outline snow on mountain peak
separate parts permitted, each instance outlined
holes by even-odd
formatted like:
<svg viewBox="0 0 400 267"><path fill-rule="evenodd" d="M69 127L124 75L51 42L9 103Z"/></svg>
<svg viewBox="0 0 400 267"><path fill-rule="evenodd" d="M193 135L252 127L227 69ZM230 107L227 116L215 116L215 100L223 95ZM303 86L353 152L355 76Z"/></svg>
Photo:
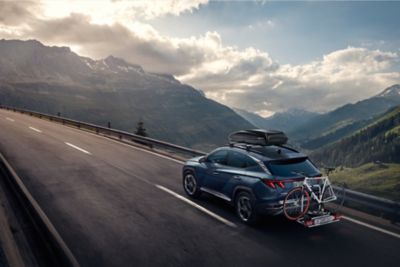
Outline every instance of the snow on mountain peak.
<svg viewBox="0 0 400 267"><path fill-rule="evenodd" d="M395 84L385 89L382 93L378 94L378 97L389 97L400 96L400 86L399 84Z"/></svg>

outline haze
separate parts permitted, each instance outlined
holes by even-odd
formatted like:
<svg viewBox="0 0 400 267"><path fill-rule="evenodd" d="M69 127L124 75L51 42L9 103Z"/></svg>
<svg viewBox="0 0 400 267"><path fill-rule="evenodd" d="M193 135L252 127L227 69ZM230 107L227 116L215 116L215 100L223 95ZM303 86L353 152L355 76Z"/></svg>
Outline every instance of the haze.
<svg viewBox="0 0 400 267"><path fill-rule="evenodd" d="M396 11L400 10L399 2L230 2L210 2L206 0L186 1L103 1L2 1L0 11L0 39L36 39L47 45L68 46L76 53L98 59L113 55L142 66L147 71L173 74L179 80L203 91L210 98L229 106L248 110L265 116L292 108L298 108L311 111L324 112L349 102L354 102L377 94L384 88L400 82L399 62L400 24Z"/></svg>

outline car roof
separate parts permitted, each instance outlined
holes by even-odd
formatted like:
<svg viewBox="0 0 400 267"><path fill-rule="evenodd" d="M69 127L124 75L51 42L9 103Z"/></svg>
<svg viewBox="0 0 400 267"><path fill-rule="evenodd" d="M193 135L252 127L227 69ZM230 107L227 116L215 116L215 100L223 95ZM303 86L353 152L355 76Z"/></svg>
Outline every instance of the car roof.
<svg viewBox="0 0 400 267"><path fill-rule="evenodd" d="M282 146L226 146L219 149L226 149L236 151L247 154L252 157L264 162L271 161L276 161L288 159L303 158L307 158L306 155L291 148Z"/></svg>

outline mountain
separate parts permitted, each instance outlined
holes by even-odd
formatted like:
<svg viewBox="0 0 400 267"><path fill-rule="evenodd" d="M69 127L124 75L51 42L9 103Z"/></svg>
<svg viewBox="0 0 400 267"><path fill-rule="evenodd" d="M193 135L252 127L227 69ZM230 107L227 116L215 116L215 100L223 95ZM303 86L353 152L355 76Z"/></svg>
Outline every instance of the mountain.
<svg viewBox="0 0 400 267"><path fill-rule="evenodd" d="M388 99L393 98L397 99L400 98L400 85L398 84L396 85L394 85L385 89L384 91L377 95L377 97L381 97L388 98Z"/></svg>
<svg viewBox="0 0 400 267"><path fill-rule="evenodd" d="M303 124L319 114L311 112L305 110L297 109L289 109L288 111L276 113L270 117L264 118L254 113L249 112L245 110L235 108L234 111L254 125L260 128L269 129L274 129L281 130L285 132L289 132Z"/></svg>
<svg viewBox="0 0 400 267"><path fill-rule="evenodd" d="M182 84L171 75L165 74L148 73L139 66L128 63L122 59L111 56L100 60L95 60L77 55L67 47L50 47L34 40L25 41L15 40L0 40L0 104L30 109L52 114L60 112L62 116L106 126L109 121L113 128L134 132L138 121L142 120L149 136L155 138L183 145L206 150L225 143L228 134L239 129L254 128L254 126L227 107L212 100L205 98L199 91L188 85Z"/></svg>
<svg viewBox="0 0 400 267"><path fill-rule="evenodd" d="M262 117L255 113L250 112L242 109L237 108L233 108L234 111L239 115L248 121L252 124L259 128L267 128L267 126L266 119Z"/></svg>
<svg viewBox="0 0 400 267"><path fill-rule="evenodd" d="M271 127L284 130L286 132L290 132L301 125L305 124L306 123L313 118L319 114L312 112L300 109L290 109L284 112L278 112L273 115L272 116L265 119L267 121L267 125ZM289 137L291 137L290 134Z"/></svg>
<svg viewBox="0 0 400 267"><path fill-rule="evenodd" d="M375 117L383 113L389 109L400 104L400 85L393 85L377 95L353 104L347 104L332 111L324 114L319 115L288 133L302 148L313 150L338 140L346 136L351 134L355 131L364 127Z"/></svg>
<svg viewBox="0 0 400 267"><path fill-rule="evenodd" d="M313 160L321 165L336 166L356 167L366 163L380 161L378 162L400 163L400 106L391 109L382 115L377 117L366 126L349 136L315 151L310 154Z"/></svg>

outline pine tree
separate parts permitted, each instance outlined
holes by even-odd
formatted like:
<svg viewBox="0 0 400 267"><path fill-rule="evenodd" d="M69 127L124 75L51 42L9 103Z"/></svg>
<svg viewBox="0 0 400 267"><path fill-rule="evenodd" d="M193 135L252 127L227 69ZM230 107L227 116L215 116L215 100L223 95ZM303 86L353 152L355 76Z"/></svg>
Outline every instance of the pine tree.
<svg viewBox="0 0 400 267"><path fill-rule="evenodd" d="M137 135L144 136L144 137L148 136L146 132L146 129L144 127L144 123L141 119L137 124L136 130L135 134Z"/></svg>

